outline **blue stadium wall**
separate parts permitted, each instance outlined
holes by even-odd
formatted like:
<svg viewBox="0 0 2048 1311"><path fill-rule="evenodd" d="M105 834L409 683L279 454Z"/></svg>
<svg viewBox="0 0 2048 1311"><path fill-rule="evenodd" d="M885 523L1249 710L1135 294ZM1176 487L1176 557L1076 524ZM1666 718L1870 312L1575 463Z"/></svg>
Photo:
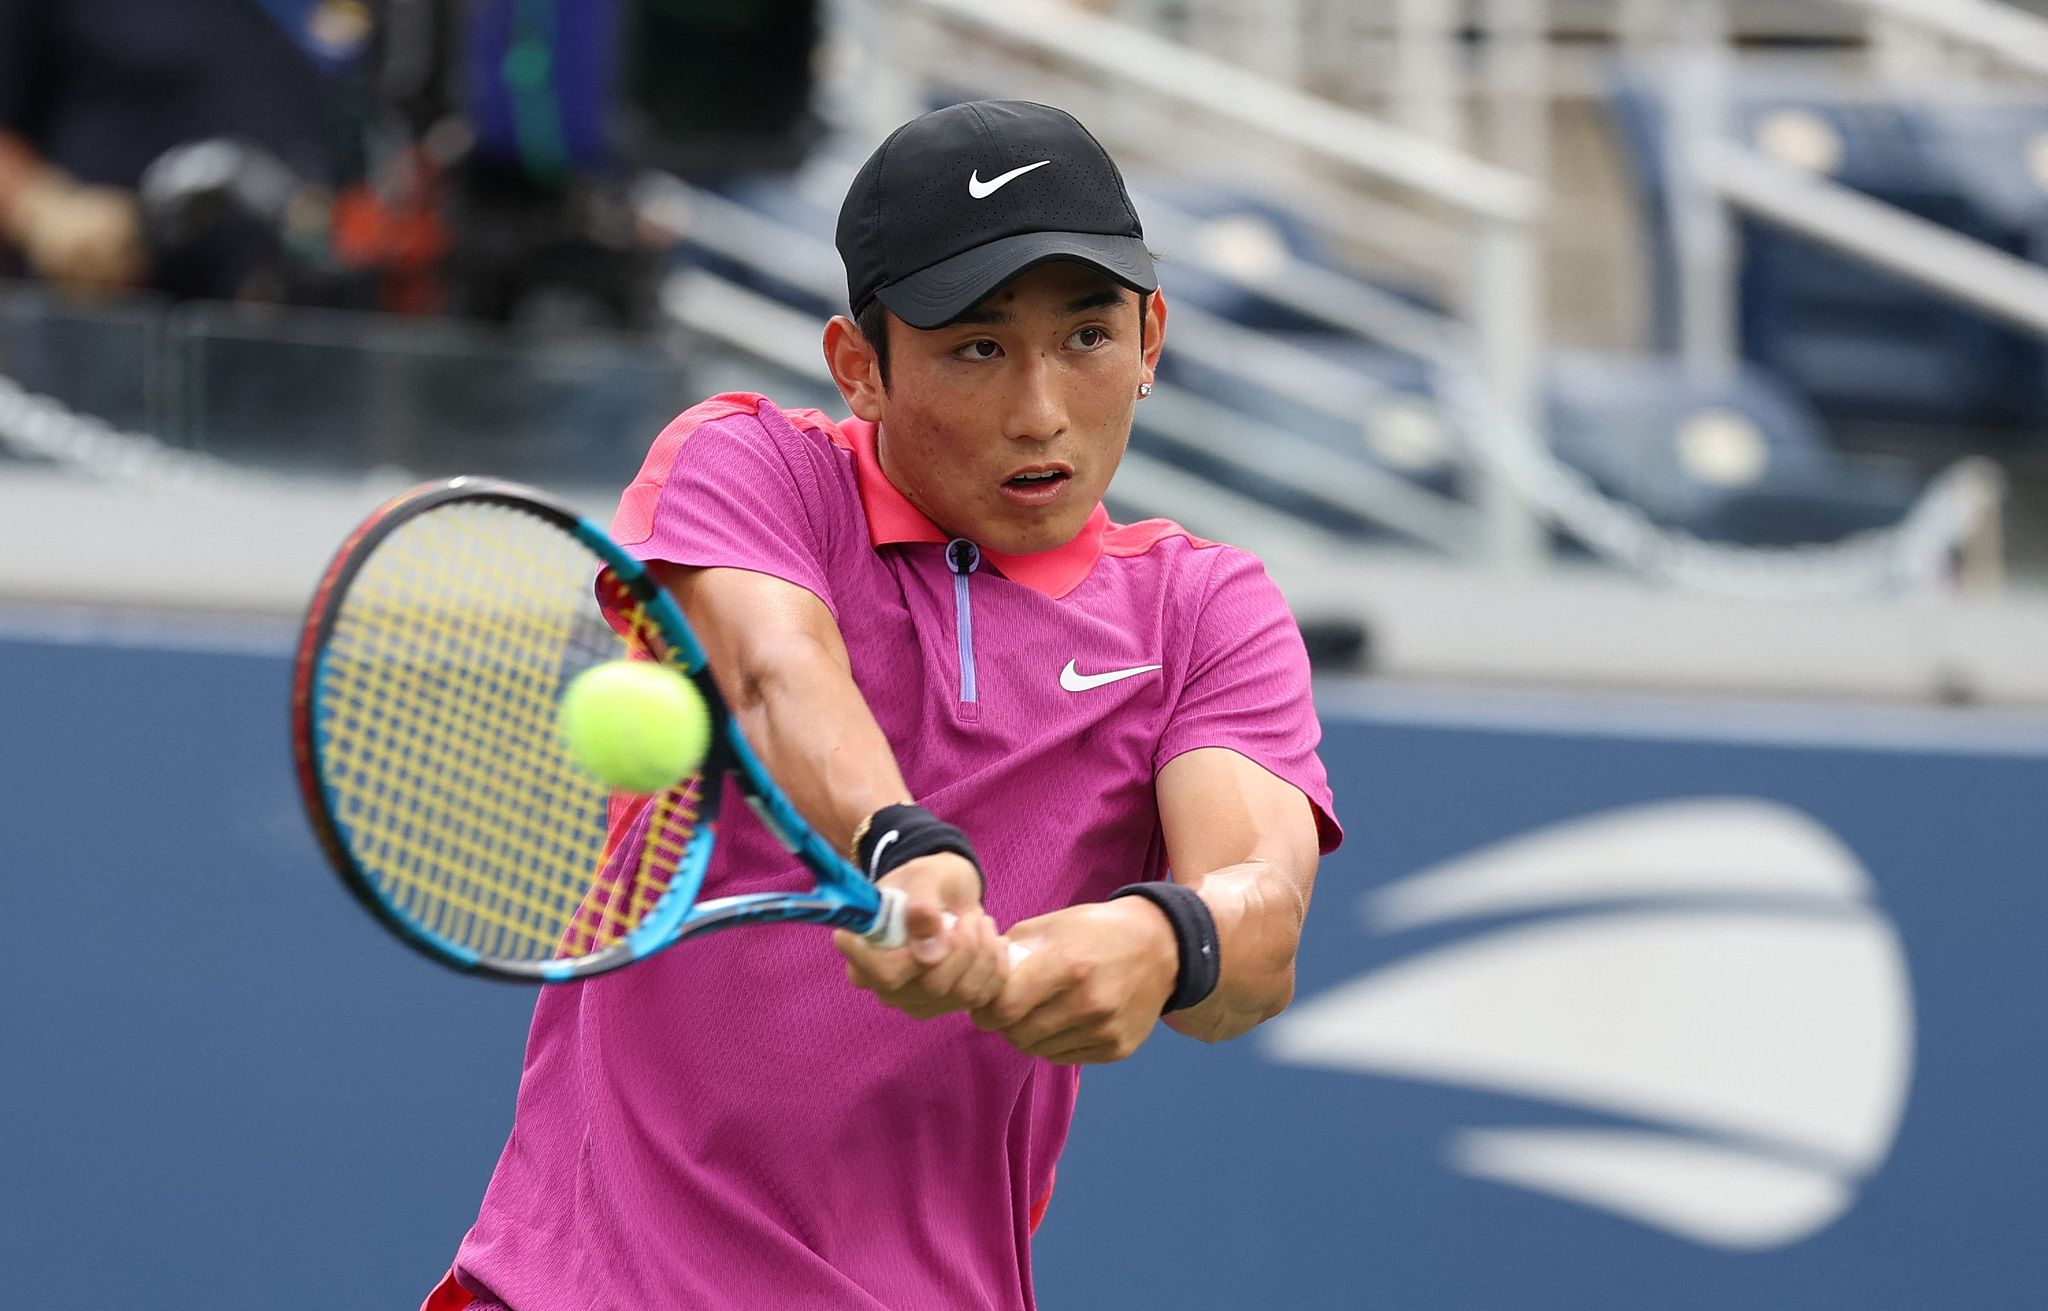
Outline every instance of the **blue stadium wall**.
<svg viewBox="0 0 2048 1311"><path fill-rule="evenodd" d="M1091 1070L1037 1255L1041 1302L1051 1308L1929 1307L2030 1305L2048 1288L2048 1052L2042 1015L2048 1000L2048 742L1855 733L1790 736L1771 723L1653 725L1651 711L1583 725L1420 712L1365 689L1326 688L1327 755L1351 841L1324 865L1290 1016L1254 1038L1211 1048L1163 1032L1126 1066ZM508 1125L529 994L444 974L386 941L323 873L296 810L281 723L286 667L279 654L0 637L0 901L13 989L0 1008L0 1306L415 1307L466 1226ZM1693 807L1728 806L1756 840L1725 871L1685 844ZM1850 1058L1795 1070L1801 1033L1844 1042ZM1483 989L1519 979L1500 1005L1531 1023L1503 1031ZM1648 958L1643 989L1600 970Z"/></svg>

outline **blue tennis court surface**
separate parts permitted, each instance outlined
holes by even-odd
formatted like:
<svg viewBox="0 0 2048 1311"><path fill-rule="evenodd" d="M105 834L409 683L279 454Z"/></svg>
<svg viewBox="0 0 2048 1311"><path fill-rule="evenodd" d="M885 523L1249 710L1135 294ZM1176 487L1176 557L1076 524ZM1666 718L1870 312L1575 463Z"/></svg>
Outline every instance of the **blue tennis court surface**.
<svg viewBox="0 0 2048 1311"><path fill-rule="evenodd" d="M1350 1069L1344 1055L1257 1038L1210 1049L1162 1033L1129 1065L1091 1071L1036 1260L1046 1307L1710 1307L2020 1305L2048 1283L2044 1010L2048 756L2027 736L1973 742L1935 732L1745 741L1742 727L1643 713L1648 734L1524 714L1465 724L1376 693L1326 688L1327 752L1351 842L1324 866L1293 1016L1342 1014L1342 989L1492 942L1529 923L1593 930L1628 907L1558 908L1392 931L1368 916L1374 892L1455 856L1599 813L1661 817L1672 800L1737 796L1838 840L1869 886L1835 905L1807 895L1797 915L1862 932L1896 968L1868 997L1817 974L1786 995L1836 1007L1889 1058L1810 1087L1759 1067L1742 1079L1877 1110L1861 1138L1796 1140L1804 1103L1746 1133L1678 1098L1624 1112L1593 1087L1563 1092L1496 1060L1483 1078L1399 1067ZM0 638L0 907L16 984L0 1015L0 1268L6 1306L385 1308L417 1305L464 1231L509 1125L530 992L450 975L395 946L350 903L318 860L300 817L289 768L282 653ZM1501 1131L1590 1131L1674 1145L1720 1189L1674 1188L1673 1166L1632 1176L1637 1200L1563 1196L1579 1164L1552 1162L1547 1186L1481 1177L1455 1145ZM1764 1236L1742 1248L1686 1230L1718 1219ZM1761 948L1725 1001L1787 968ZM1681 1035L1721 1002L1710 992L1665 1020ZM1675 1195L1683 1215L1656 1220L1640 1198ZM1803 1197L1825 1204L1809 1224L1783 1208ZM1680 919L1705 899L1696 896L1659 912Z"/></svg>

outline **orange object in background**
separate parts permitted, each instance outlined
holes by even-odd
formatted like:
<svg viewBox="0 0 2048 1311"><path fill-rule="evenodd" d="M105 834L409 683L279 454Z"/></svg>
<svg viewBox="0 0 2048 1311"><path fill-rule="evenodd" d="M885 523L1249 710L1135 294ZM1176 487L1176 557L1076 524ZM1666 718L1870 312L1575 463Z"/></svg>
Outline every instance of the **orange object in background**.
<svg viewBox="0 0 2048 1311"><path fill-rule="evenodd" d="M421 315L441 312L448 298L439 271L453 243L441 215L442 188L439 171L418 152L409 152L386 180L398 183L389 197L370 184L357 184L338 194L330 216L333 256L347 267L380 273L379 308L396 313Z"/></svg>

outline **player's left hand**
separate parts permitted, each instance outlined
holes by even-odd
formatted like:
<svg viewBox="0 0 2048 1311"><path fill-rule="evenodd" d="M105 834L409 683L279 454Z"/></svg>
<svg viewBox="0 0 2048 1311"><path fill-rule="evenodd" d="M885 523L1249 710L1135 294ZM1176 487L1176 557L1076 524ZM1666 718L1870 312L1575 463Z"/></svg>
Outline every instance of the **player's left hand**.
<svg viewBox="0 0 2048 1311"><path fill-rule="evenodd" d="M846 961L848 982L875 994L883 1003L920 1020L987 1004L1000 990L1011 959L994 923L980 905L981 877L973 864L956 854L944 852L906 862L880 879L881 886L897 888L905 895L904 923L909 944L895 949L879 949L843 929L835 932L832 940Z"/></svg>
<svg viewBox="0 0 2048 1311"><path fill-rule="evenodd" d="M1165 917L1144 898L1127 897L1108 902L1074 906L1017 923L1004 936L1018 953L997 999L973 1012L973 1020L983 1031L996 1031L1021 1052L1063 1064L1115 1062L1131 1055L1150 1035L1175 984L1178 967L1177 943Z"/></svg>

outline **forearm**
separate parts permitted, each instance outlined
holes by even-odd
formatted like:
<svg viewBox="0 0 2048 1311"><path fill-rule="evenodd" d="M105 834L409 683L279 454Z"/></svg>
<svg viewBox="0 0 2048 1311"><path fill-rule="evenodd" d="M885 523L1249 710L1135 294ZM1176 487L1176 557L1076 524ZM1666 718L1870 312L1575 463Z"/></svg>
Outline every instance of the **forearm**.
<svg viewBox="0 0 2048 1311"><path fill-rule="evenodd" d="M1308 889L1298 877L1271 861L1255 860L1209 873L1193 885L1214 917L1221 968L1217 987L1203 1003L1165 1016L1165 1024L1181 1034L1213 1042L1234 1038L1281 1012L1293 997L1295 960L1308 903Z"/></svg>
<svg viewBox="0 0 2048 1311"><path fill-rule="evenodd" d="M742 732L798 810L837 850L846 851L860 822L882 807L911 799L890 746L849 674L825 647L807 639L793 639L769 654L747 660L723 689Z"/></svg>
<svg viewBox="0 0 2048 1311"><path fill-rule="evenodd" d="M881 807L911 799L892 750L853 679L845 647L829 610L812 594L774 577L738 569L692 568L656 562L651 572L674 596L705 646L713 675L743 735L801 815L834 847L844 852L860 822Z"/></svg>

